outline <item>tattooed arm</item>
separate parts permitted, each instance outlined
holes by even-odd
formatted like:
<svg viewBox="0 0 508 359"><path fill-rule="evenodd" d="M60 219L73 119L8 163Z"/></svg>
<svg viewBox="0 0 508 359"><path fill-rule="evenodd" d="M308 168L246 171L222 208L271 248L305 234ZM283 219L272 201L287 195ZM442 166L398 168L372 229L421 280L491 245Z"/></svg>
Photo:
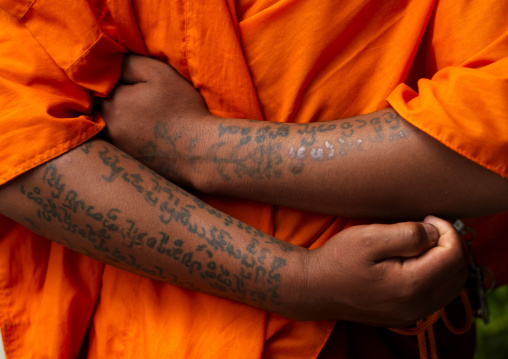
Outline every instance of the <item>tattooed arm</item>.
<svg viewBox="0 0 508 359"><path fill-rule="evenodd" d="M421 218L429 213L461 218L508 210L508 181L459 155L405 121L392 108L343 120L307 124L279 123L217 118L209 114L203 101L194 89L168 66L152 59L131 55L124 63L123 80L134 85L120 86L109 100L103 102L103 113L108 123L109 140L169 179L207 193L245 198L314 211L352 217L390 217Z"/></svg>
<svg viewBox="0 0 508 359"><path fill-rule="evenodd" d="M388 326L405 325L443 306L456 296L465 279L465 267L460 243L450 224L436 218L428 218L429 224L408 223L354 227L340 233L319 249L310 251L273 238L211 207L164 179L110 144L101 140L94 140L19 177L0 187L0 212L40 234L82 254L147 277L234 300L295 319L341 319Z"/></svg>

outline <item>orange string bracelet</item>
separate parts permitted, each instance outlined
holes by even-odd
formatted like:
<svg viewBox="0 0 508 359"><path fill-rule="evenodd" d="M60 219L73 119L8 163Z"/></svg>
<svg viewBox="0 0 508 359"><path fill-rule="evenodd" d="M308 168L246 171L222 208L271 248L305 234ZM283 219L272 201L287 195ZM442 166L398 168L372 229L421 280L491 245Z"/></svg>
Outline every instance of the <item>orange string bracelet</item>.
<svg viewBox="0 0 508 359"><path fill-rule="evenodd" d="M429 353L430 355L430 359L438 359L438 356L433 325L441 318L448 330L454 334L459 335L465 334L471 328L473 315L470 304L469 299L465 290L461 290L460 297L465 309L466 323L460 328L454 327L446 314L445 308L441 309L421 320L417 322L415 328L404 328L402 329L390 328L390 330L401 335L412 336L416 335L418 340L420 359L429 359Z"/></svg>

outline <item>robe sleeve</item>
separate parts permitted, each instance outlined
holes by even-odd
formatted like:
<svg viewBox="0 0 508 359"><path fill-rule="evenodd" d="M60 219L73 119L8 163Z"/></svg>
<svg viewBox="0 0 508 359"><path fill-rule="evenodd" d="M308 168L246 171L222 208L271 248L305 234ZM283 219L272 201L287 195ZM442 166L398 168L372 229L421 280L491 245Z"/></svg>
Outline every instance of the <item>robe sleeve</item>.
<svg viewBox="0 0 508 359"><path fill-rule="evenodd" d="M508 20L508 3L496 1L470 2L438 1L428 29L423 51L419 52L425 56L427 78L423 78L418 81L417 91L404 84L399 85L388 97L388 101L399 114L411 123L458 153L508 179Z"/></svg>
<svg viewBox="0 0 508 359"><path fill-rule="evenodd" d="M105 95L114 85L119 77L124 49L102 33L91 8L81 2L72 2L65 8L55 9L56 4L47 1L17 2L1 0L0 7L0 108L0 185L5 182L77 146L97 134L106 125L101 117L93 115L92 94Z"/></svg>

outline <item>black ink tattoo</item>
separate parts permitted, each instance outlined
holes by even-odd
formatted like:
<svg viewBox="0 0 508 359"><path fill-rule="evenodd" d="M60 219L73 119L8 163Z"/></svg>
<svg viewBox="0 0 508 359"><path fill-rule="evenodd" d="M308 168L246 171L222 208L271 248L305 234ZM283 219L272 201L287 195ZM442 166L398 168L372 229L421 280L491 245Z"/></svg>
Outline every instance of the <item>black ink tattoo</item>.
<svg viewBox="0 0 508 359"><path fill-rule="evenodd" d="M213 289L242 300L269 301L274 304L282 303L277 294L282 280L281 269L286 266L286 259L273 254L276 245L285 253L293 249L291 245L278 241L256 229L216 210L144 167L137 173L132 172L124 161L133 161L129 157L106 146L94 151L90 145L84 153L88 156L95 154L107 170L106 174L98 173L105 186L110 186L113 182L126 183L134 195L142 198L149 208L156 209L163 231L144 228L136 218L129 218L122 208L111 205L106 208L91 203L66 181L64 176L53 162L45 166L41 185L28 188L25 184L20 187L21 193L36 206L36 217L24 219L32 230L40 232L47 222L57 226L66 234L61 237L61 243L72 249L96 259L106 259L118 266L178 285L194 288L193 282L184 281L176 274L164 270L155 263L147 263L136 255L138 248L164 257L185 269L189 275L201 278ZM281 126L273 130L260 132L258 136L265 136L265 142L285 135L286 128ZM218 253L227 256L238 263L240 269L236 272L217 262ZM195 238L201 239L201 243L192 248L189 241L172 234L177 227ZM230 231L233 227L251 238L246 244L238 246ZM219 220L222 227L207 223L203 218ZM255 283L260 289L255 291L247 290L249 283Z"/></svg>

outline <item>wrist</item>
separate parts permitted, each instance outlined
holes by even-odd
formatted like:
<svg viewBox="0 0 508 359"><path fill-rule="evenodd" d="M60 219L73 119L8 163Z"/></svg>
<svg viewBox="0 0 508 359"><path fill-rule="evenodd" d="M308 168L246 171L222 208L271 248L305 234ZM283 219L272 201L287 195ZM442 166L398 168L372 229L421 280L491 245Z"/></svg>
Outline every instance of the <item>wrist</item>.
<svg viewBox="0 0 508 359"><path fill-rule="evenodd" d="M300 277L301 281L295 289L295 293L298 293L296 320L341 320L346 318L343 315L346 308L343 295L349 283L336 269L337 261L332 259L329 254L330 249L325 247L319 247L319 248L308 250L301 256L301 272Z"/></svg>
<svg viewBox="0 0 508 359"><path fill-rule="evenodd" d="M305 248L300 247L294 252L294 256L291 267L289 268L286 290L285 313L282 314L290 319L299 321L308 320L312 320L311 314L312 306L311 304L315 294L309 291L309 275L310 251Z"/></svg>
<svg viewBox="0 0 508 359"><path fill-rule="evenodd" d="M212 153L212 148L217 145L214 140L217 131L216 127L220 118L208 113L197 118L185 120L188 124L186 132L188 139L187 151L183 153L180 159L179 171L185 179L187 184L192 188L204 194L212 194L213 182L217 180L216 165Z"/></svg>

